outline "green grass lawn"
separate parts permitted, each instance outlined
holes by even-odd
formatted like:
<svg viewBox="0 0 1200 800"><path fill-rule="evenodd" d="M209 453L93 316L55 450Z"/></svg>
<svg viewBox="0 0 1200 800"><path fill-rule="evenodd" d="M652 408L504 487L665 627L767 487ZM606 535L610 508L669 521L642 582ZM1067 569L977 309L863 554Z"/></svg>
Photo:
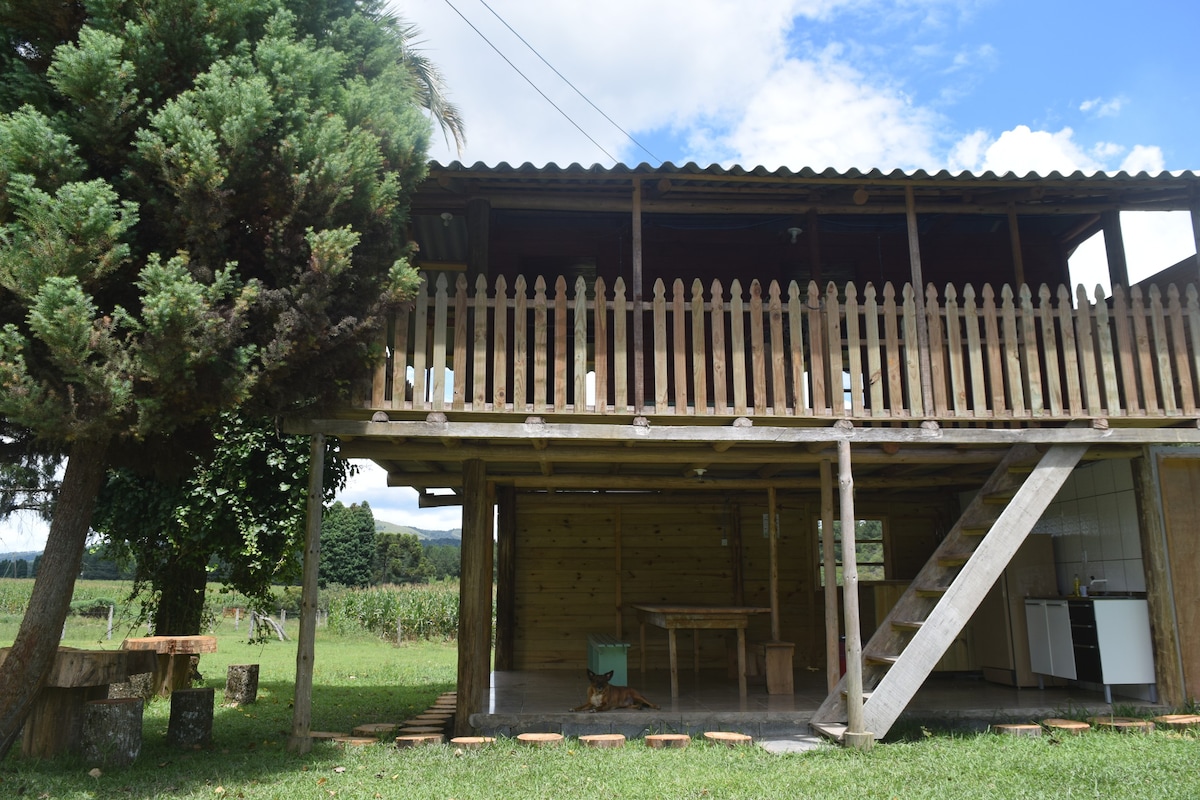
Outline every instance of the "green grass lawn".
<svg viewBox="0 0 1200 800"><path fill-rule="evenodd" d="M447 745L399 751L389 743L346 750L321 742L305 757L287 753L295 659L295 641L247 645L244 620L240 632L226 619L218 627L219 653L202 656L200 670L220 701L228 664L260 663L259 701L245 708L216 707L213 747L202 751L175 751L165 744L169 704L160 700L147 706L142 754L135 766L89 775L95 765L70 756L40 763L11 756L0 765L0 798L278 798L285 800L348 798L455 798L856 798L1004 799L1009 798L1200 798L1200 746L1195 735L1159 732L1149 735L1094 733L1076 737L1028 739L985 735L956 736L934 733L879 746L867 754L830 748L804 754L774 755L754 746L728 748L696 740L685 750L651 750L635 740L619 750L587 750L571 739L556 748L534 749L506 739L480 751L459 751ZM439 693L454 688L455 650L454 643L406 643L400 647L374 639L335 636L319 629L313 695L313 729L346 731L362 722L399 721L428 707ZM82 647L116 647L120 636L103 643L104 623L70 624L64 644ZM0 643L11 641L16 622L0 620Z"/></svg>

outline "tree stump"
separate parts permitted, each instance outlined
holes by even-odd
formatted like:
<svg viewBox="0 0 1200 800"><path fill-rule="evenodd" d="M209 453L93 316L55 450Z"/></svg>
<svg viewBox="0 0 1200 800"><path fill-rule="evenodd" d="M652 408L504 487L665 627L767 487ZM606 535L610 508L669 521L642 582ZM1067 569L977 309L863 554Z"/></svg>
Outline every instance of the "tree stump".
<svg viewBox="0 0 1200 800"><path fill-rule="evenodd" d="M130 675L127 681L110 684L108 690L108 699L140 698L144 701L150 701L156 694L152 671Z"/></svg>
<svg viewBox="0 0 1200 800"><path fill-rule="evenodd" d="M543 747L556 745L561 742L563 738L562 734L556 733L521 733L516 738L521 743L537 747Z"/></svg>
<svg viewBox="0 0 1200 800"><path fill-rule="evenodd" d="M647 747L654 749L673 749L686 748L691 741L690 736L683 734L653 734L644 737L644 741Z"/></svg>
<svg viewBox="0 0 1200 800"><path fill-rule="evenodd" d="M168 744L182 748L192 749L204 747L211 743L215 692L214 688L197 688L193 689L176 689L171 696L171 707L167 738Z"/></svg>
<svg viewBox="0 0 1200 800"><path fill-rule="evenodd" d="M93 700L85 703L82 728L82 754L89 763L113 766L127 766L133 763L141 753L144 701L138 697Z"/></svg>
<svg viewBox="0 0 1200 800"><path fill-rule="evenodd" d="M1030 737L1037 737L1041 735L1043 729L1040 725L1029 723L1010 723L1008 724L996 724L993 729L996 733L1015 736Z"/></svg>
<svg viewBox="0 0 1200 800"><path fill-rule="evenodd" d="M243 665L229 665L227 672L227 683L225 688L224 699L225 704L240 705L252 704L256 701L259 677L259 664L245 664Z"/></svg>
<svg viewBox="0 0 1200 800"><path fill-rule="evenodd" d="M592 734L578 737L585 746L601 749L613 749L623 747L626 741L626 737L621 734Z"/></svg>

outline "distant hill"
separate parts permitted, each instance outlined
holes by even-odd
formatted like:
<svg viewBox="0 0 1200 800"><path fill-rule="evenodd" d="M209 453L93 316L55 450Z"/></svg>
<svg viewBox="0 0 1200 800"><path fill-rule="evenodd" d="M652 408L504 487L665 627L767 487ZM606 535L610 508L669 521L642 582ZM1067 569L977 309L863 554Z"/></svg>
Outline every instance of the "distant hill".
<svg viewBox="0 0 1200 800"><path fill-rule="evenodd" d="M375 525L377 533L398 533L415 535L424 542L431 542L461 544L461 528L446 530L428 530L407 526L399 525L382 520L376 518ZM443 540L453 540L448 543Z"/></svg>
<svg viewBox="0 0 1200 800"><path fill-rule="evenodd" d="M38 557L42 555L42 551L22 551L18 552L0 553L0 560L16 561L21 560L32 562Z"/></svg>

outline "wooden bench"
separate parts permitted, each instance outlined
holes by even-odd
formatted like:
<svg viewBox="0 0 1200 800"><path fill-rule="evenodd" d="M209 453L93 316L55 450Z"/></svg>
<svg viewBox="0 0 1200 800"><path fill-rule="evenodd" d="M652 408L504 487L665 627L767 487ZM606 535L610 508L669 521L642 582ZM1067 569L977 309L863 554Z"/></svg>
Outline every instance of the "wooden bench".
<svg viewBox="0 0 1200 800"><path fill-rule="evenodd" d="M610 682L612 685L623 686L628 685L627 653L630 644L607 634L588 634L588 669L600 675L612 670L613 676Z"/></svg>

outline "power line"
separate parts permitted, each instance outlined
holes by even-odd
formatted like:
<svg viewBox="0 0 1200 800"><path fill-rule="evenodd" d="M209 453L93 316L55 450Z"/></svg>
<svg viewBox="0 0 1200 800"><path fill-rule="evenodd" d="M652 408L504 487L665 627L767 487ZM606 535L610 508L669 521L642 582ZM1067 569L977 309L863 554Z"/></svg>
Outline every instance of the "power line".
<svg viewBox="0 0 1200 800"><path fill-rule="evenodd" d="M484 0L479 1L490 12L557 76L572 89L597 112L634 144L660 165L663 161L650 151L594 103L578 88L552 65L530 44L514 29Z"/></svg>
<svg viewBox="0 0 1200 800"><path fill-rule="evenodd" d="M557 111L615 164L620 162L601 145L552 100L506 56L449 0L445 0L446 4L468 24L495 52Z"/></svg>

